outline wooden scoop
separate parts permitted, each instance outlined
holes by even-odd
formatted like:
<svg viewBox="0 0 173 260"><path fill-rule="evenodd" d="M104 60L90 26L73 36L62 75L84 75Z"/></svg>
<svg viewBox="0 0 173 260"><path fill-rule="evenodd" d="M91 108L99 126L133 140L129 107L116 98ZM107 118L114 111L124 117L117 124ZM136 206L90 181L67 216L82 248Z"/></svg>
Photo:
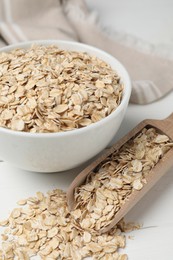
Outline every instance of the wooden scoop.
<svg viewBox="0 0 173 260"><path fill-rule="evenodd" d="M145 127L153 127L169 137L173 141L173 112L169 117L164 120L150 120L148 119L143 121L139 124L132 130L115 144L109 149L105 150L104 154L103 154L82 171L73 181L69 187L67 193L67 198L69 209L72 211L75 205L74 194L75 188L78 187L85 182L87 175L99 165L100 163L117 150L125 143L129 141L130 139L134 137ZM146 178L147 182L140 191L134 190L129 198L115 215L110 224L104 228L99 231L99 233L103 233L108 231L122 219L127 213L152 187L168 170L173 164L173 146L163 157L150 172Z"/></svg>

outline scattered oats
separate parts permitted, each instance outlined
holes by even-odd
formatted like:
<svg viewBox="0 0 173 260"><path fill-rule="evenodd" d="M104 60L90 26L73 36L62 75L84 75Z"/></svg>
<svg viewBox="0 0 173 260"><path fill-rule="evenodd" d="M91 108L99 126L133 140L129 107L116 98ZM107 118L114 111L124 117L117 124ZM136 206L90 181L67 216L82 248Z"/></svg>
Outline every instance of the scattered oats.
<svg viewBox="0 0 173 260"><path fill-rule="evenodd" d="M11 129L14 130L20 131L24 130L25 124L23 120L21 119L12 119L11 124Z"/></svg>
<svg viewBox="0 0 173 260"><path fill-rule="evenodd" d="M141 161L140 161L136 159L131 162L133 169L134 172L140 172L142 169L142 165Z"/></svg>
<svg viewBox="0 0 173 260"><path fill-rule="evenodd" d="M92 123L91 119L85 118L83 119L82 119L79 121L79 125L84 126L90 125Z"/></svg>
<svg viewBox="0 0 173 260"><path fill-rule="evenodd" d="M27 202L27 200L21 200L17 202L17 204L22 206L26 204Z"/></svg>
<svg viewBox="0 0 173 260"><path fill-rule="evenodd" d="M59 239L57 238L59 237L54 237L51 241L50 239L49 246L54 249L58 248L58 247L60 243Z"/></svg>
<svg viewBox="0 0 173 260"><path fill-rule="evenodd" d="M102 246L101 246L96 243L92 242L86 245L86 246L88 250L94 253L101 252L103 250Z"/></svg>
<svg viewBox="0 0 173 260"><path fill-rule="evenodd" d="M37 192L36 194L38 199L41 201L44 199L44 194L41 192Z"/></svg>
<svg viewBox="0 0 173 260"><path fill-rule="evenodd" d="M7 120L12 119L13 115L13 112L10 110L6 109L1 113L1 117L3 120Z"/></svg>
<svg viewBox="0 0 173 260"><path fill-rule="evenodd" d="M59 106L58 104L56 108L54 108L54 112L59 113L60 113L60 114L65 112L68 108L68 105L64 104L60 104Z"/></svg>
<svg viewBox="0 0 173 260"><path fill-rule="evenodd" d="M135 190L141 190L143 188L143 184L142 184L140 179L137 179L133 181L132 185Z"/></svg>
<svg viewBox="0 0 173 260"><path fill-rule="evenodd" d="M50 246L46 246L44 249L39 252L41 254L39 255L47 256L52 252L52 248Z"/></svg>
<svg viewBox="0 0 173 260"><path fill-rule="evenodd" d="M1 237L3 241L9 240L8 239L9 237L7 235L3 234L2 233Z"/></svg>
<svg viewBox="0 0 173 260"><path fill-rule="evenodd" d="M92 220L89 219L89 218L85 218L87 219L83 219L80 224L80 225L84 230L90 228L92 226ZM94 223L96 221L94 220L93 220Z"/></svg>
<svg viewBox="0 0 173 260"><path fill-rule="evenodd" d="M28 234L27 237L28 242L31 242L38 241L39 238L37 234L36 233L32 233L32 232Z"/></svg>
<svg viewBox="0 0 173 260"><path fill-rule="evenodd" d="M58 234L58 228L56 227L51 228L53 229L48 230L48 233L47 234L49 238L52 238Z"/></svg>
<svg viewBox="0 0 173 260"><path fill-rule="evenodd" d="M18 240L19 247L20 246L26 246L28 244L28 240L23 236L20 236Z"/></svg>
<svg viewBox="0 0 173 260"><path fill-rule="evenodd" d="M115 245L112 245L104 247L104 251L107 253L115 253L113 252L117 251L117 247Z"/></svg>
<svg viewBox="0 0 173 260"><path fill-rule="evenodd" d="M91 240L91 234L90 233L85 231L83 237L85 243L89 243Z"/></svg>
<svg viewBox="0 0 173 260"><path fill-rule="evenodd" d="M71 213L74 218L75 219L79 219L81 216L81 211L82 210L78 209L71 212Z"/></svg>
<svg viewBox="0 0 173 260"><path fill-rule="evenodd" d="M9 219L2 223L8 225L8 227L2 236L4 240L1 245L1 255L0 259L25 259L29 260L33 256L38 256L42 259L70 259L81 260L90 255L94 259L100 255L112 255L113 260L116 252L119 257L118 249L125 246L125 236L121 232L120 228L117 226L108 233L101 236L93 231L86 231L79 227L75 222L84 212L77 210L71 213L68 210L66 196L65 192L58 190L54 190L47 193L47 196L40 192L37 192L37 197L31 197L25 200L28 202L33 199L33 203L26 204L21 207L21 213L19 217L15 218L19 209L13 210L13 215L11 212ZM94 222L92 219L84 220L84 225L90 227L94 226ZM23 218L23 225L17 223L18 218ZM39 207L35 208L38 203L34 198L39 198L39 203ZM125 224L122 221L118 223L123 228ZM86 184L86 189L92 191L90 186ZM51 212L54 207L56 211ZM107 208L111 211L111 206ZM43 205L44 210L41 210Z"/></svg>
<svg viewBox="0 0 173 260"><path fill-rule="evenodd" d="M105 83L103 81L97 80L96 83L96 87L99 88L104 88L105 87Z"/></svg>
<svg viewBox="0 0 173 260"><path fill-rule="evenodd" d="M8 226L9 222L8 218L7 220L0 221L0 226Z"/></svg>
<svg viewBox="0 0 173 260"><path fill-rule="evenodd" d="M107 116L114 111L121 102L123 89L123 85L117 73L105 62L97 58L86 53L63 50L56 46L48 46L34 45L28 49L16 49L8 53L2 52L0 55L0 126L14 130L36 133L69 131L78 128L85 127Z"/></svg>
<svg viewBox="0 0 173 260"><path fill-rule="evenodd" d="M38 191L35 196L18 202L21 207L13 210L8 219L0 222L0 226L5 227L2 237L0 253L0 259L11 259L29 260L33 256L39 256L42 260L67 259L81 260L87 257L92 257L93 259L112 260L127 260L127 254L120 254L119 249L125 248L126 244L126 238L124 233L141 228L140 224L130 223L126 223L122 220L113 228L107 233L100 235L98 231L108 225L124 203L131 195L135 191L142 189L147 181L146 178L150 171L168 150L172 148L173 144L166 137L158 134L154 128L144 129L138 135L108 157L95 169L91 172L87 178L86 183L75 190L76 209L70 213L67 206L66 193L61 190L54 190L50 191L45 195ZM102 88L103 84L97 81L98 88ZM39 85L47 84L40 79ZM65 69L72 69L64 64ZM47 100L47 95L45 92L44 96ZM23 80L22 76L19 80Z"/></svg>
<svg viewBox="0 0 173 260"><path fill-rule="evenodd" d="M82 103L82 98L80 94L73 94L71 97L71 99L74 105L81 105Z"/></svg>
<svg viewBox="0 0 173 260"><path fill-rule="evenodd" d="M15 220L15 218L19 218L21 214L21 209L19 208L17 208L13 210L11 214L11 215Z"/></svg>
<svg viewBox="0 0 173 260"><path fill-rule="evenodd" d="M120 255L118 259L119 260L128 260L128 257L125 253L124 255Z"/></svg>
<svg viewBox="0 0 173 260"><path fill-rule="evenodd" d="M169 141L169 140L168 136L164 135L157 135L154 141L156 143L164 143L168 141Z"/></svg>

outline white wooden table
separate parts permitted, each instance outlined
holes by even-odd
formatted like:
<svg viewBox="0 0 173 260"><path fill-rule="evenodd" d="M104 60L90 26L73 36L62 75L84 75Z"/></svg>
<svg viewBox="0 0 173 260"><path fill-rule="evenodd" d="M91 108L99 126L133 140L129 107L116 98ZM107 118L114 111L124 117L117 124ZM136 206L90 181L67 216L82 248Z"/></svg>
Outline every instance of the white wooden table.
<svg viewBox="0 0 173 260"><path fill-rule="evenodd" d="M173 167L165 177L160 180L156 185L131 211L125 219L135 221L143 224L143 229L137 231L133 231L130 235L134 236L133 240L128 239L125 251L129 256L129 260L173 260L172 248L173 220ZM169 45L173 44L173 30L168 32L168 26L165 31L162 24L163 19L168 24L173 23L171 10L173 10L173 2L170 0L151 0L143 1L142 3L137 0L126 1L110 0L109 1L97 0L93 1L87 0L91 7L98 8L101 14L102 22L115 28L119 27L122 30L127 31L127 22L129 32L138 35L145 40L150 39L152 43ZM32 196L38 191L46 192L49 190L56 188L66 189L70 183L77 174L84 166L67 172L50 174L46 173L42 174L40 173L26 172L12 167L4 162L0 162L0 219L6 218L11 210L16 206L16 202L20 199ZM126 115L117 135L115 137L113 141L114 142L134 127L137 123L146 118L155 118L162 119L169 115L173 110L173 92L164 98L153 104L143 106L133 105L129 105ZM147 23L149 22L146 18L144 22L145 15L151 18L153 7L163 9L161 20L156 14L156 20L162 30L153 35ZM133 19L133 12L143 9L143 15L138 24ZM147 4L152 7L147 12L146 8ZM140 26L148 29L141 31ZM122 15L124 9L125 20ZM140 18L139 13L136 18Z"/></svg>

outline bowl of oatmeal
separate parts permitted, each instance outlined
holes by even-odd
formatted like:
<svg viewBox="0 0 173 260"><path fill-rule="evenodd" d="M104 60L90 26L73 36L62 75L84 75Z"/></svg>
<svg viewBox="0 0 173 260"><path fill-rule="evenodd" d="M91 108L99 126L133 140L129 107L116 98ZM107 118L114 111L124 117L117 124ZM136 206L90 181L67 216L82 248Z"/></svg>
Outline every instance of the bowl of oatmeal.
<svg viewBox="0 0 173 260"><path fill-rule="evenodd" d="M131 84L127 71L119 61L107 53L94 47L74 42L64 41L35 41L13 45L0 49L0 140L1 144L0 151L0 158L20 168L31 171L44 172L54 172L67 170L78 166L90 159L97 154L107 146L117 132L122 121L128 104L131 91Z"/></svg>

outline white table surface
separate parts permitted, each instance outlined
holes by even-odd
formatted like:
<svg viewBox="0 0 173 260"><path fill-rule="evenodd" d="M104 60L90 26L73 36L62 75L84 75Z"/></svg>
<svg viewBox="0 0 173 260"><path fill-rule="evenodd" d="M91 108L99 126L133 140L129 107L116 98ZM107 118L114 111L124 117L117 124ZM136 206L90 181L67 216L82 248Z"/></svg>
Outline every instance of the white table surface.
<svg viewBox="0 0 173 260"><path fill-rule="evenodd" d="M127 248L123 251L129 255L129 260L173 260L172 248L173 220L173 167L165 177L160 180L156 185L131 211L125 219L135 221L144 225L141 230L131 232L130 235L134 236L133 240L127 238ZM0 162L0 219L6 218L12 209L15 207L18 200L32 196L38 191L46 192L55 188L67 189L68 185L84 166L67 172L50 174L48 173L41 174L41 173L26 172L15 168L4 162ZM122 124L113 141L113 143L135 126L140 121L147 118L153 118L162 119L169 115L173 110L173 91L170 94L157 102L148 105L142 106L130 104ZM115 20L123 31L126 27L125 22L132 17L132 8L130 3L133 3L135 8L139 9L139 5L137 0L125 1L119 1L115 0L109 1L97 0L93 2L88 0L91 7L98 8L102 16L102 20L105 24L110 25L116 29ZM151 3L152 8L159 2L160 9L164 2L167 2L168 6L166 4L164 10L167 23L170 22L170 5L173 7L171 0L161 1L151 1L147 0L142 3L144 5ZM139 26L133 21L129 26L130 33L136 33L145 39L150 39L152 33L145 30L143 36L139 29ZM162 41L162 34L157 34L155 43L165 43L169 45L173 40L173 30L171 34L167 35L167 40ZM118 16L114 17L114 10L117 8L122 11L126 4L128 9L124 12L127 16L124 22L120 14L118 21ZM154 42L154 38L150 40ZM164 33L166 38L166 31ZM128 14L127 10L130 10Z"/></svg>

